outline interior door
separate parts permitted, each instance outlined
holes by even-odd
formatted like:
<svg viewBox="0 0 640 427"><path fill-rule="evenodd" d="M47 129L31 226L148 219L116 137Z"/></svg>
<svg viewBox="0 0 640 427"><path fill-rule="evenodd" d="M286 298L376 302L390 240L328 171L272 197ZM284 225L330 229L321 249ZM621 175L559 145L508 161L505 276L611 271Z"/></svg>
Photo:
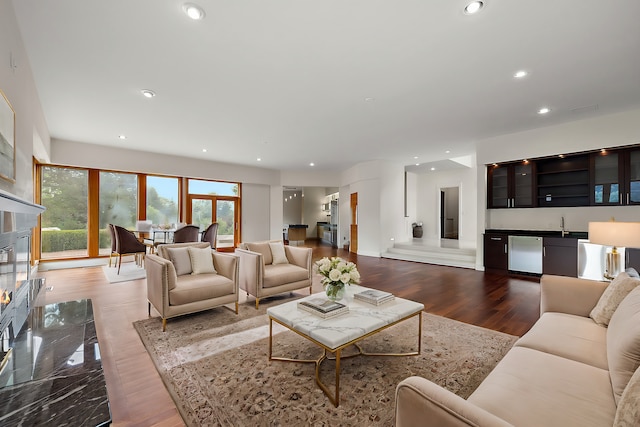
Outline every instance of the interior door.
<svg viewBox="0 0 640 427"><path fill-rule="evenodd" d="M358 200L357 193L352 193L350 196L351 220L350 229L350 252L357 253L358 247L358 241L357 208Z"/></svg>
<svg viewBox="0 0 640 427"><path fill-rule="evenodd" d="M239 242L239 217L238 200L232 197L218 196L208 196L199 195L195 196L189 196L189 209L186 222L199 226L202 232L213 222L218 222L217 245L217 251L232 252Z"/></svg>

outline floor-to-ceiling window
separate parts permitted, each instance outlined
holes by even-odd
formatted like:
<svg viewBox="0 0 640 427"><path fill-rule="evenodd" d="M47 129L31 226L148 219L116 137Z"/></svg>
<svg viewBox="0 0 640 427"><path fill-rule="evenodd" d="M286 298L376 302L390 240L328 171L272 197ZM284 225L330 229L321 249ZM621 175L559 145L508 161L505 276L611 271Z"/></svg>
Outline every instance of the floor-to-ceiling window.
<svg viewBox="0 0 640 427"><path fill-rule="evenodd" d="M189 210L187 214L187 221L199 226L202 231L213 222L218 222L217 250L232 250L239 242L239 216L240 186L236 183L209 181L188 179L188 202Z"/></svg>
<svg viewBox="0 0 640 427"><path fill-rule="evenodd" d="M107 228L108 224L115 224L128 229L135 229L135 225L138 217L138 187L137 183L138 179L136 174L105 171L100 171L99 176L99 229L100 237L99 239L100 255L107 255L110 253L111 243L110 236Z"/></svg>
<svg viewBox="0 0 640 427"><path fill-rule="evenodd" d="M41 259L50 259L84 257L88 256L88 171L81 169L47 166L43 166L41 171L40 194L41 203L46 209L41 216Z"/></svg>
<svg viewBox="0 0 640 427"><path fill-rule="evenodd" d="M174 177L150 176L146 176L146 219L157 225L170 225L179 223L179 179Z"/></svg>
<svg viewBox="0 0 640 427"><path fill-rule="evenodd" d="M46 209L41 218L40 245L34 251L34 258L45 260L106 256L110 253L112 242L107 226L110 222L135 231L138 220L146 220L159 227L170 226L183 222L194 223L203 230L212 222L218 222L218 248L232 250L238 242L239 230L240 183L212 181L126 172L66 167L50 165L36 165L37 199ZM182 200L188 204L187 212L181 212ZM188 190L183 195L181 182L186 182Z"/></svg>

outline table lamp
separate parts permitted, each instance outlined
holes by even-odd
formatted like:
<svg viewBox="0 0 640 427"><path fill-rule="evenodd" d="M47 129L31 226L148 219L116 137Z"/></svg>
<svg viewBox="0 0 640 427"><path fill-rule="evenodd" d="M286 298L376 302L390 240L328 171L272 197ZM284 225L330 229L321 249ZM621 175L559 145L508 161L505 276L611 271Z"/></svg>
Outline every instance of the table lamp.
<svg viewBox="0 0 640 427"><path fill-rule="evenodd" d="M617 248L619 247L640 248L640 222L618 222L613 219L611 221L605 222L589 222L588 233L589 242L595 244L606 246L612 246L612 250L606 254L606 263L604 277L610 280L616 277L624 268L624 263Z"/></svg>

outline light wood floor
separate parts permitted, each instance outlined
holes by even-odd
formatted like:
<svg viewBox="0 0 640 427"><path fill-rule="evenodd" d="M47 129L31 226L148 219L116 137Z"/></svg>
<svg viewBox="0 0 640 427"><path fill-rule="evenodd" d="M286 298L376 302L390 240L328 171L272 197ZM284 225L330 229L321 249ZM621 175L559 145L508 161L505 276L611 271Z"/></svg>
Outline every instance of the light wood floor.
<svg viewBox="0 0 640 427"><path fill-rule="evenodd" d="M99 267L51 270L38 275L46 278L46 287L53 287L50 291L42 290L37 303L42 304L88 298L93 300L94 314L114 426L149 426L168 427L185 425L132 325L134 321L147 318L146 280L109 284ZM314 260L324 256L338 255L356 261L365 286L392 291L397 295L424 303L428 312L521 336L538 319L539 301L539 284L534 280L521 280L464 269L359 256L325 246L314 246ZM246 303L253 304L253 298Z"/></svg>

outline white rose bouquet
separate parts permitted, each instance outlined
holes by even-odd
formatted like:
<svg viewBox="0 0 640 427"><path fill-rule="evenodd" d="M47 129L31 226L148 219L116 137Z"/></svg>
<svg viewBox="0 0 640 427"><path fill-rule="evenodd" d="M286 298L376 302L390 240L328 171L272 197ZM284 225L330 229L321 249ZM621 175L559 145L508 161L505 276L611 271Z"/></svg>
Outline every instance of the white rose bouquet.
<svg viewBox="0 0 640 427"><path fill-rule="evenodd" d="M356 284L360 282L360 276L355 263L346 261L339 257L325 257L315 263L315 268L316 272L323 276L321 282L329 299L335 299L339 294L343 294L345 286L351 284Z"/></svg>

